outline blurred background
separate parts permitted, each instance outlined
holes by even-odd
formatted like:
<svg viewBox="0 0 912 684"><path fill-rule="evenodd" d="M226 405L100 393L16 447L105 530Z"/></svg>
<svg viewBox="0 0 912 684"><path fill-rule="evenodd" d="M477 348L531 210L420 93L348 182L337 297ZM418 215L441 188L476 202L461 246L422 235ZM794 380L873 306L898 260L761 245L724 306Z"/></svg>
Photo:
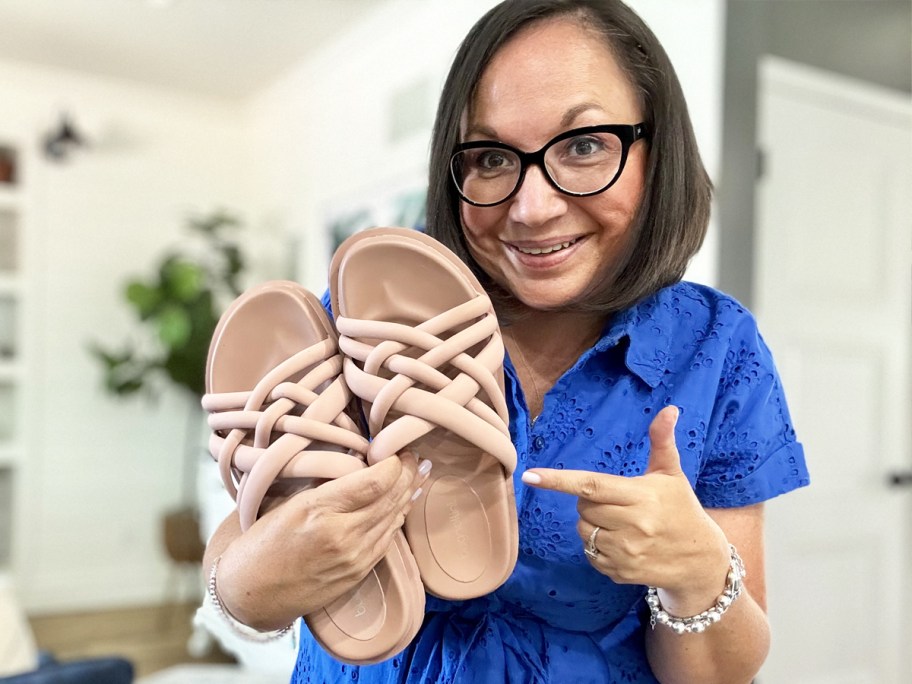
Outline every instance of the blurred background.
<svg viewBox="0 0 912 684"><path fill-rule="evenodd" d="M438 92L460 39L492 0L0 0L0 619L4 600L24 611L38 646L66 660L108 654L126 657L146 682L204 681L184 663L219 667L216 682L242 675L228 664L240 659L249 681L287 681L291 646L268 653L209 641L205 627L190 625L200 595L199 545L230 505L204 452L206 434L191 360L200 345L194 333L241 288L269 278L292 278L321 294L333 244L365 224L420 224L428 146ZM912 681L912 564L910 510L912 483L912 292L912 0L630 0L663 42L678 70L717 195L710 235L687 276L732 293L754 311L781 368L798 437L806 446L813 486L767 505L770 607L775 643L760 684L898 684Z"/></svg>

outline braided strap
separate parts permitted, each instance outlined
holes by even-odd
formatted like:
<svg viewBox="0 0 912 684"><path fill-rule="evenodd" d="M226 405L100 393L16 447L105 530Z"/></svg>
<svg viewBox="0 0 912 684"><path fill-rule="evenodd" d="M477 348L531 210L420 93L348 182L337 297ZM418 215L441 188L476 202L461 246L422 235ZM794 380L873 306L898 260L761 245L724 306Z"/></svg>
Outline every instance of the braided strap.
<svg viewBox="0 0 912 684"><path fill-rule="evenodd" d="M363 468L368 445L358 425L348 413L353 397L342 378L342 359L332 340L324 340L295 354L272 369L250 391L206 394L202 400L203 408L209 412L208 423L212 431L209 444L210 455L217 461L225 487L237 502L242 529L247 530L253 523L270 487L278 479L334 479Z"/></svg>
<svg viewBox="0 0 912 684"><path fill-rule="evenodd" d="M338 317L335 323L340 334L339 347L347 357L344 362L345 380L357 396L370 404L369 427L373 440L369 454L371 463L390 456L438 427L445 429L497 458L509 474L516 469L516 454L509 435L509 417L502 386L503 343L495 316L486 297L477 296L414 327L398 323Z"/></svg>

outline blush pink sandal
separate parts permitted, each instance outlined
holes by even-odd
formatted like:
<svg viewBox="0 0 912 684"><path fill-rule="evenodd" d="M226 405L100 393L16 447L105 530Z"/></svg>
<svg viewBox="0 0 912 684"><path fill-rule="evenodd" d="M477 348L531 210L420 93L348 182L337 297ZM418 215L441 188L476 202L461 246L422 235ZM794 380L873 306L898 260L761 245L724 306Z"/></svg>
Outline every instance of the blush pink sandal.
<svg viewBox="0 0 912 684"><path fill-rule="evenodd" d="M255 521L266 497L285 497L364 468L368 443L354 417L353 396L342 378L342 357L338 352L336 335L323 307L313 294L291 281L271 281L250 289L233 302L221 318L212 339L206 371L207 393L201 402L209 414L211 455L217 459L224 484L237 503L241 527L245 532ZM388 553L356 588L304 619L321 646L339 660L360 664L383 661L404 649L417 632L423 618L425 597L417 567L402 532L398 532Z"/></svg>
<svg viewBox="0 0 912 684"><path fill-rule="evenodd" d="M405 532L427 591L441 598L457 600L487 595L510 577L517 558L518 535L512 474L516 466L516 453L508 432L508 415L503 386L504 347L491 302L473 274L449 249L430 237L410 229L388 228L364 231L349 238L336 251L330 269L330 288L347 384L363 402L373 439L367 455L371 464L408 447L434 464L422 496L406 517Z"/></svg>

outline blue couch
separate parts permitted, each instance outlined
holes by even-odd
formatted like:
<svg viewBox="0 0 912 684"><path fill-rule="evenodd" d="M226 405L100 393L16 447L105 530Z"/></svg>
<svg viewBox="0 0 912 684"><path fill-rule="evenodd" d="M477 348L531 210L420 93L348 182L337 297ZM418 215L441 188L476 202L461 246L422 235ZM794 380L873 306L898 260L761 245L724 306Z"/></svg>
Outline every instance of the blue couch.
<svg viewBox="0 0 912 684"><path fill-rule="evenodd" d="M0 678L0 684L132 684L134 677L134 668L130 662L122 658L113 657L88 659L64 662L57 661L49 653L40 653L38 668L30 672Z"/></svg>

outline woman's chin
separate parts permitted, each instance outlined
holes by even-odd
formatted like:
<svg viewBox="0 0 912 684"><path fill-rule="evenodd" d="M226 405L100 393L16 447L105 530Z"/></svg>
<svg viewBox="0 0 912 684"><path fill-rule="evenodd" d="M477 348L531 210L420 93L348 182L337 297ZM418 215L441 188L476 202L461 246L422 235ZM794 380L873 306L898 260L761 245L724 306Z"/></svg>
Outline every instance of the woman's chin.
<svg viewBox="0 0 912 684"><path fill-rule="evenodd" d="M565 309L576 301L577 293L567 294L552 289L549 291L529 291L513 292L518 300L527 308L534 311L560 311Z"/></svg>

